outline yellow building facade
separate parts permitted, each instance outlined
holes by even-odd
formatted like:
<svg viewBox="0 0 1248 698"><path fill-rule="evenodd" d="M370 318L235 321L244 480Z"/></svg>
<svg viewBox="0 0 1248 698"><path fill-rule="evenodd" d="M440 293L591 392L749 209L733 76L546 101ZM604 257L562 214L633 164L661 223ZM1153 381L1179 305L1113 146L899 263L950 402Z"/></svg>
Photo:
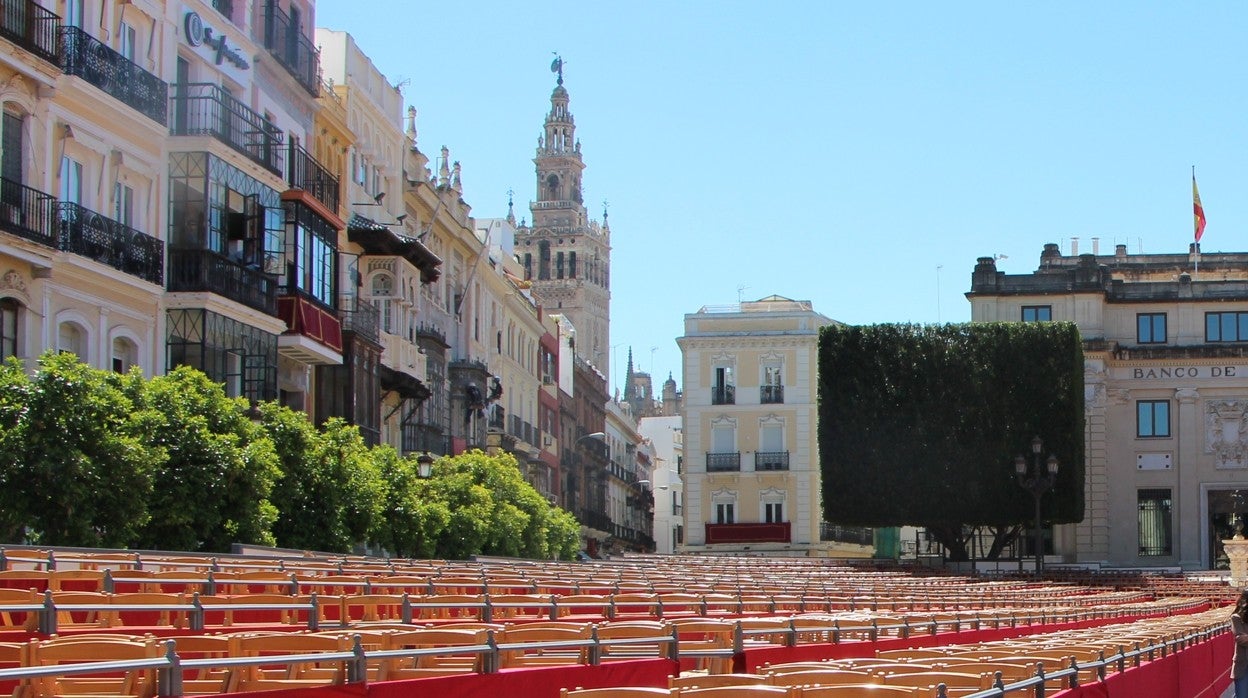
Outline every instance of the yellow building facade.
<svg viewBox="0 0 1248 698"><path fill-rule="evenodd" d="M817 438L817 362L819 329L835 322L813 310L811 302L774 296L725 307L707 306L685 317L685 334L677 340L683 354L684 544L678 548L681 552L870 556L871 545L848 545L820 539L824 517L820 502L820 475Z"/></svg>

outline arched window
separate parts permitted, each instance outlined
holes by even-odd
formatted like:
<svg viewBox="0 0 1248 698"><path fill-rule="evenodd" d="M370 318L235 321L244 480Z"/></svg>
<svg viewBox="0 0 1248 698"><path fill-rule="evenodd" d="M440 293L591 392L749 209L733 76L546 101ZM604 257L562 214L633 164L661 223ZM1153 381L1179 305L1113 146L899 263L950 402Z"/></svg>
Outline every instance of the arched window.
<svg viewBox="0 0 1248 698"><path fill-rule="evenodd" d="M550 280L551 254L549 241L542 240L539 244L539 280Z"/></svg>
<svg viewBox="0 0 1248 698"><path fill-rule="evenodd" d="M23 307L15 298L0 298L0 359L6 359L10 357L18 357L22 344L19 340L20 324L22 320L22 313Z"/></svg>
<svg viewBox="0 0 1248 698"><path fill-rule="evenodd" d="M89 363L89 356L87 350L87 335L85 330L75 322L61 322L58 328L57 352L74 353L83 363Z"/></svg>
<svg viewBox="0 0 1248 698"><path fill-rule="evenodd" d="M111 367L114 372L125 373L138 363L138 347L132 340L126 337L115 337L112 343Z"/></svg>
<svg viewBox="0 0 1248 698"><path fill-rule="evenodd" d="M380 311L382 330L388 333L393 333L394 317L394 305L393 301L394 289L394 280L389 274L381 273L372 278L370 290L370 294Z"/></svg>

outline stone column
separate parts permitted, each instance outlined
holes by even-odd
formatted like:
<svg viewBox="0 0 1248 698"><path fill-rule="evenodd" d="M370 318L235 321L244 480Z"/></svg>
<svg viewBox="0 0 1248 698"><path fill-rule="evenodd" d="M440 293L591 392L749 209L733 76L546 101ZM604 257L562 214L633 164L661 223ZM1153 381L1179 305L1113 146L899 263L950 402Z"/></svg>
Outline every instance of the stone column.
<svg viewBox="0 0 1248 698"><path fill-rule="evenodd" d="M1230 562L1231 579L1230 583L1233 588L1242 588L1248 585L1248 539L1240 536L1235 538L1223 540L1224 548Z"/></svg>

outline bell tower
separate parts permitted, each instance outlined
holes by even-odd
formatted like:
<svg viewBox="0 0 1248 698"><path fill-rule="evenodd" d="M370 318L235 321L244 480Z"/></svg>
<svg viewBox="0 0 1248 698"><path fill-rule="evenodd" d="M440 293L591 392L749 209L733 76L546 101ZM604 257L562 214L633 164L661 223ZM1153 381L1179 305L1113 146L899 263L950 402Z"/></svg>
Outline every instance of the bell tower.
<svg viewBox="0 0 1248 698"><path fill-rule="evenodd" d="M584 202L583 163L580 143L575 134L575 120L569 108L570 98L563 79L564 61L557 56L550 69L558 76L535 154L536 196L530 205L532 225L521 224L516 233L516 250L524 266L525 278L531 281L534 297L546 312L566 314L580 337L576 353L606 375L610 376L609 302L610 236L605 201L602 224L589 219Z"/></svg>

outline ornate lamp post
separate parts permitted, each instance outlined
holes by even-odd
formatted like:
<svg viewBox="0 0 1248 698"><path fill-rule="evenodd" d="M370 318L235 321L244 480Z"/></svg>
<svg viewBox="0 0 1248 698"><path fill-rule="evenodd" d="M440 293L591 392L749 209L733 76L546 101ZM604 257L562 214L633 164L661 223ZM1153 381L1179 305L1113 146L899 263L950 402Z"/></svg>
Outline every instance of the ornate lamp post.
<svg viewBox="0 0 1248 698"><path fill-rule="evenodd" d="M432 454L426 451L416 457L416 461L418 465L418 474L420 478L425 479L431 477L432 465L435 459Z"/></svg>
<svg viewBox="0 0 1248 698"><path fill-rule="evenodd" d="M1041 572L1043 555L1043 543L1041 525L1041 499L1044 493L1050 490L1055 482L1059 464L1055 455L1051 454L1042 463L1041 454L1044 445L1038 435L1031 440L1032 464L1029 472L1027 459L1022 455L1017 455L1014 460L1014 467L1020 486L1033 494L1035 506L1034 534L1035 568L1037 574Z"/></svg>

